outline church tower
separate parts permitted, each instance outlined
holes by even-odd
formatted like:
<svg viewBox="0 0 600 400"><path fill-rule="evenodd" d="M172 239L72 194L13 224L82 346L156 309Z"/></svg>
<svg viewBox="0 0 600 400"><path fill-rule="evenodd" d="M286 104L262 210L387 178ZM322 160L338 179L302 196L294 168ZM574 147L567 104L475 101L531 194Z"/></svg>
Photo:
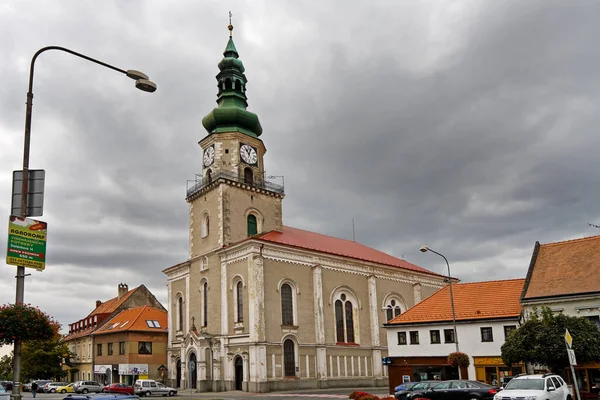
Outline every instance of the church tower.
<svg viewBox="0 0 600 400"><path fill-rule="evenodd" d="M218 67L220 71L217 75L217 106L203 118L202 123L209 134L199 142L202 152L202 174L187 191L187 200L190 205L190 257L194 257L231 244L260 233L273 230L282 231L282 200L284 196L284 187L266 180L263 159L267 149L260 137L262 133L262 128L257 115L247 110L248 105L246 93L247 81L243 64L240 59L232 37L233 27L230 23L228 42Z"/></svg>

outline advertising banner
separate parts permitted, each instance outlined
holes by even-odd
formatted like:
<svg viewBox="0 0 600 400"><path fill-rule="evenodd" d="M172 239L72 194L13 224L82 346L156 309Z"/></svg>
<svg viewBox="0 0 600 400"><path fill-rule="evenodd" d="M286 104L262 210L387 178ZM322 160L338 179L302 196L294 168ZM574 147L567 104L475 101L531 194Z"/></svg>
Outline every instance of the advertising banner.
<svg viewBox="0 0 600 400"><path fill-rule="evenodd" d="M148 375L148 364L119 364L119 375Z"/></svg>
<svg viewBox="0 0 600 400"><path fill-rule="evenodd" d="M41 271L45 269L46 247L47 223L33 219L10 215L9 220L8 245L6 264L38 269Z"/></svg>

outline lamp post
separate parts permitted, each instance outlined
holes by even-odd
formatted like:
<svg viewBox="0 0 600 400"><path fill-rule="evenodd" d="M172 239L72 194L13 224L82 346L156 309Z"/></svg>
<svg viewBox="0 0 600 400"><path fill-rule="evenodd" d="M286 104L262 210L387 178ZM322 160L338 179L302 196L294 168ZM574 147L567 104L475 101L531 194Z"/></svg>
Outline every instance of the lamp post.
<svg viewBox="0 0 600 400"><path fill-rule="evenodd" d="M154 92L157 88L155 83L149 80L147 75L139 71L133 70L124 70L63 47L57 46L50 46L39 49L31 59L26 106L24 142L23 169L23 176L21 188L21 202L20 213L21 217L27 217L28 199L29 161L32 111L33 101L33 82L35 62L38 56L42 53L49 50L56 50L65 52L95 63L121 73L134 80L136 88L146 92ZM21 367L21 342L17 340L14 343L13 372L13 387L11 396L13 400L21 400L20 387L19 387ZM18 265L16 280L16 304L22 304L24 301L24 291L25 267Z"/></svg>
<svg viewBox="0 0 600 400"><path fill-rule="evenodd" d="M459 352L459 344L456 325L455 309L454 302L452 284L452 278L450 272L450 268L449 263L446 257L442 254L432 249L425 245L422 245L419 250L424 253L428 251L436 254L441 257L445 260L447 266L449 285L452 315L453 326L456 352ZM461 378L461 368L459 365L458 370L458 374L460 380Z"/></svg>

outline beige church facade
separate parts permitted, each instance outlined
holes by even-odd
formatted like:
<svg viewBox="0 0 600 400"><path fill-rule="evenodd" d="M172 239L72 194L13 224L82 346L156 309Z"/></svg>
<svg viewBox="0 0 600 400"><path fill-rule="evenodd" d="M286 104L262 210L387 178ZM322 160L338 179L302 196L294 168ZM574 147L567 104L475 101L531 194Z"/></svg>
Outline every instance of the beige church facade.
<svg viewBox="0 0 600 400"><path fill-rule="evenodd" d="M261 139L262 128L256 115L247 111L246 82L243 66L231 37L219 66L217 107L202 120L208 135L200 141L203 164L202 176L188 189L187 198L190 209L189 260L163 270L167 277L169 303L168 372L169 383L180 388L202 391L241 390L255 392L307 388L387 386L387 370L381 359L387 356L387 336L381 325L445 285L443 276L357 243L285 226L282 217L283 186L265 180L263 159L266 149Z"/></svg>

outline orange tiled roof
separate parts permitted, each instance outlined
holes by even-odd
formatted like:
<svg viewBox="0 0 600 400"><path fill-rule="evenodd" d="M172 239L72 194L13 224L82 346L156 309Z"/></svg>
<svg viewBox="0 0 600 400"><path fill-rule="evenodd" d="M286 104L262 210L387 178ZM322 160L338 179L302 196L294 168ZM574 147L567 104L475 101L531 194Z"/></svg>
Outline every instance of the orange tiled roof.
<svg viewBox="0 0 600 400"><path fill-rule="evenodd" d="M144 306L135 308L123 310L109 321L101 328L95 332L95 335L104 334L127 331L167 332L167 312L155 308L150 306ZM150 324L146 321L157 321Z"/></svg>
<svg viewBox="0 0 600 400"><path fill-rule="evenodd" d="M600 292L600 236L589 237L566 241L550 243L541 245L536 242L523 293L523 300L541 297L549 297Z"/></svg>
<svg viewBox="0 0 600 400"><path fill-rule="evenodd" d="M525 279L513 279L482 282L453 284L453 292L456 320L468 320L513 317L519 317L521 311L520 298ZM452 315L449 286L446 286L386 324L405 324L431 322L452 321Z"/></svg>
<svg viewBox="0 0 600 400"><path fill-rule="evenodd" d="M316 233L295 228L284 226L282 232L272 231L262 234L256 237L261 240L305 249L342 256L386 265L432 275L441 276L441 275L369 247L359 243Z"/></svg>

